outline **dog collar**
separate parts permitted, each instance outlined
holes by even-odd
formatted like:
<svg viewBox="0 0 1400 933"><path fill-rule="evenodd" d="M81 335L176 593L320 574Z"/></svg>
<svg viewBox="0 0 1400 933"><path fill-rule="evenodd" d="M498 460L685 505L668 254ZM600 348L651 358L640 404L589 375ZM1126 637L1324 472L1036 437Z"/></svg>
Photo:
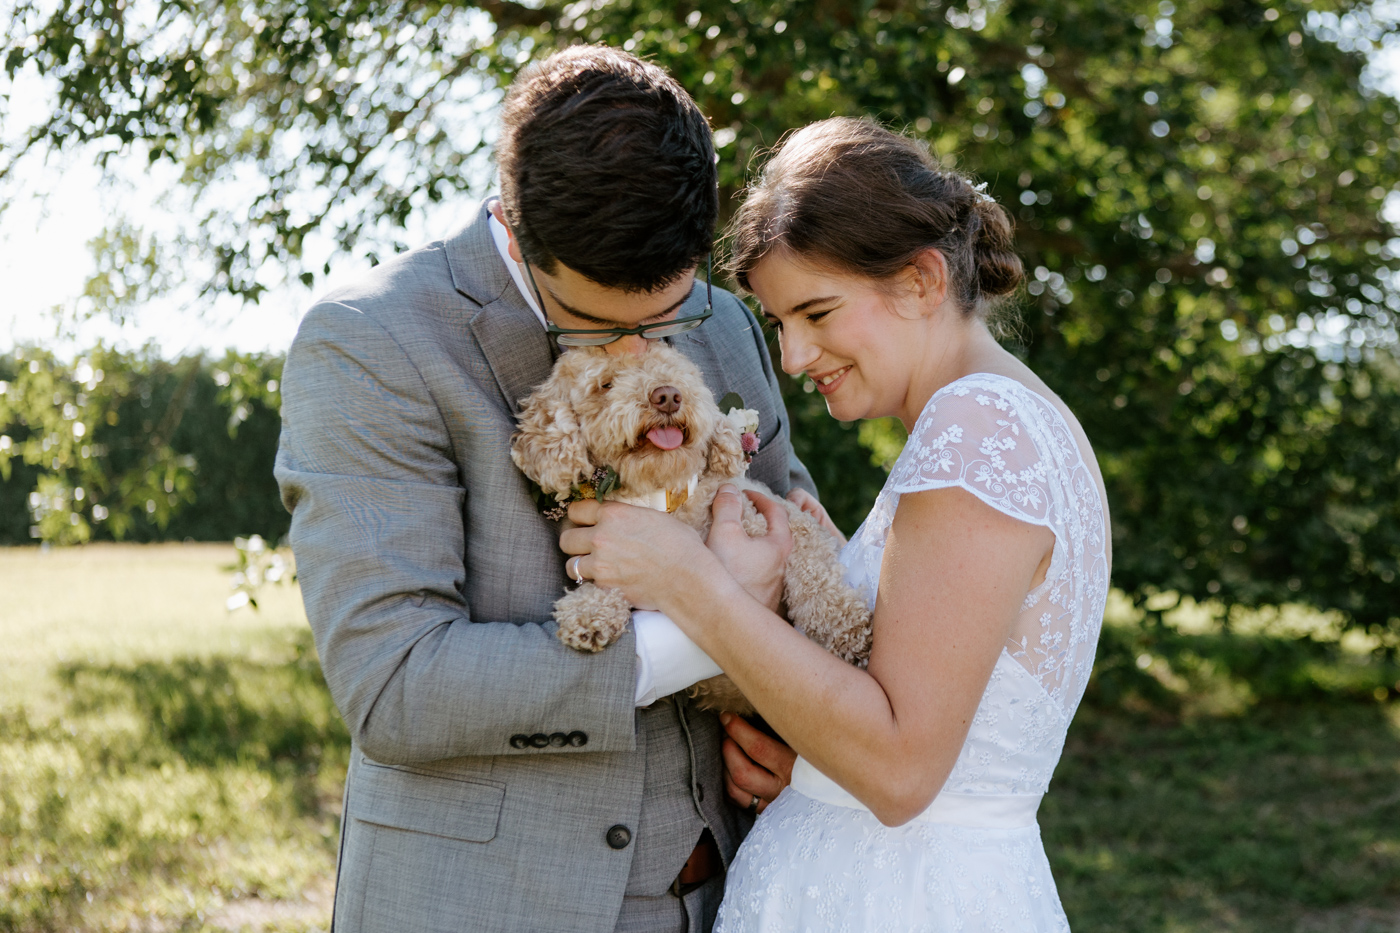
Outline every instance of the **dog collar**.
<svg viewBox="0 0 1400 933"><path fill-rule="evenodd" d="M612 495L608 498L627 504L635 505L669 513L674 513L685 503L694 492L699 478L698 474L690 478L684 489L670 490L658 490L645 494L631 494L621 493Z"/></svg>
<svg viewBox="0 0 1400 933"><path fill-rule="evenodd" d="M684 489L670 490L659 490L646 494L618 494L618 476L612 468L599 467L588 481L575 485L566 499L558 500L544 492L537 484L531 481L532 491L542 515L551 520L558 521L565 517L569 503L577 501L606 498L669 513L673 513L683 505L695 491L700 474L691 477Z"/></svg>

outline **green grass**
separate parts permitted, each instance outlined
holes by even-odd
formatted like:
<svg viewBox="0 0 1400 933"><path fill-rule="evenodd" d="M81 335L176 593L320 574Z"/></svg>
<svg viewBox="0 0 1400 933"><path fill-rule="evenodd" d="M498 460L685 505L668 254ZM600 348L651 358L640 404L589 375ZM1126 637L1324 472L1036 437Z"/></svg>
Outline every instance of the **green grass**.
<svg viewBox="0 0 1400 933"><path fill-rule="evenodd" d="M0 769L0 931L311 931L328 926L340 797L349 741L324 688L295 588L265 588L260 612L225 613L231 546L94 546L68 550L0 549ZM1320 648L1316 628L1330 620L1290 610L1237 625L1243 638L1223 633L1201 606L1179 614L1167 630L1151 631L1116 604L1096 677L1041 812L1044 839L1075 933L1378 933L1400 931L1400 674L1334 631Z"/></svg>
<svg viewBox="0 0 1400 933"><path fill-rule="evenodd" d="M1041 815L1044 838L1071 924L1076 931L1339 931L1371 933L1400 930L1400 717L1396 706L1373 703L1273 705L1242 716L1171 723L1086 709L1078 716Z"/></svg>
<svg viewBox="0 0 1400 933"><path fill-rule="evenodd" d="M223 611L229 583L219 568L235 559L232 547L177 546L96 547L41 553L33 549L0 551L0 588L8 603L0 629L6 649L0 662L0 930L312 930L328 928L341 787L349 741L325 690L295 590L267 593L262 614Z"/></svg>

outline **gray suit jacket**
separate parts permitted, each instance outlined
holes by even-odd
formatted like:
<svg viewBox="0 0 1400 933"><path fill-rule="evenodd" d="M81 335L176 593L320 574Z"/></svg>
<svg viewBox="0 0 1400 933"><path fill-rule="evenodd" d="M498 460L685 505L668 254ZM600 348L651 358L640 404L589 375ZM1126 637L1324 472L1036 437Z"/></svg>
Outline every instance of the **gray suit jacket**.
<svg viewBox="0 0 1400 933"><path fill-rule="evenodd" d="M742 835L721 784L718 720L675 699L634 710L635 650L632 634L596 656L574 652L555 640L550 609L567 585L556 525L540 516L508 450L520 401L547 376L554 359L550 340L515 288L490 236L486 206L458 233L386 262L355 286L330 294L308 311L288 356L283 381L283 425L276 472L287 508L303 594L327 683L352 735L336 900L337 931L611 931L625 896L662 896L706 826L729 860ZM782 493L811 480L792 455L787 422L760 327L741 301L716 288L714 318L671 343L697 363L717 398L733 390L761 412L762 446L750 474ZM703 307L704 288L697 286L682 314Z"/></svg>

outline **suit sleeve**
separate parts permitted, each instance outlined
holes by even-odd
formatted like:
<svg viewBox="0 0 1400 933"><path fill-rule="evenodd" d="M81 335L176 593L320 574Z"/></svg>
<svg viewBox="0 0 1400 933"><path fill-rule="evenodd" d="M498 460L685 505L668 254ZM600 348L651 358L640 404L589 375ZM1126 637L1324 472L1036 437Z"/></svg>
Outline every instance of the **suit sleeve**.
<svg viewBox="0 0 1400 933"><path fill-rule="evenodd" d="M362 751L379 762L400 764L472 755L537 754L628 750L634 748L635 647L631 631L607 651L585 656L556 641L552 619L526 623L473 619L461 594L470 569L464 558L463 506L466 496L441 414L410 357L376 321L345 305L324 302L309 312L288 355L283 377L283 424L275 470L285 504L292 514L291 537L307 612L331 695ZM512 745L512 736L574 734L574 740L540 749Z"/></svg>
<svg viewBox="0 0 1400 933"><path fill-rule="evenodd" d="M792 446L792 421L785 405L762 327L744 302L734 296L735 301L749 320L757 351L769 389L772 404L787 432L788 458L788 478L789 490L793 487L801 487L817 497L818 492L809 472L797 456ZM781 490L785 495L788 490Z"/></svg>

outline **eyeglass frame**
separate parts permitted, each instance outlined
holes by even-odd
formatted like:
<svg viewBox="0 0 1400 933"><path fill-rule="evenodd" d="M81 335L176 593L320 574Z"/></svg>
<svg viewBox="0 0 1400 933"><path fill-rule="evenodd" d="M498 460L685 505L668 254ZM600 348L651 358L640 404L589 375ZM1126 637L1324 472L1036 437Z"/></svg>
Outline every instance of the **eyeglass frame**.
<svg viewBox="0 0 1400 933"><path fill-rule="evenodd" d="M712 253L707 258L706 290L707 304L704 311L696 315L627 328L573 329L560 327L547 319L546 331L561 346L606 346L625 336L637 335L649 340L655 340L684 333L696 328L713 315L712 274ZM534 278L528 261L522 257L521 263L543 314L545 307L541 291ZM649 331L678 327L663 334L652 335ZM594 342L598 338L608 338Z"/></svg>

